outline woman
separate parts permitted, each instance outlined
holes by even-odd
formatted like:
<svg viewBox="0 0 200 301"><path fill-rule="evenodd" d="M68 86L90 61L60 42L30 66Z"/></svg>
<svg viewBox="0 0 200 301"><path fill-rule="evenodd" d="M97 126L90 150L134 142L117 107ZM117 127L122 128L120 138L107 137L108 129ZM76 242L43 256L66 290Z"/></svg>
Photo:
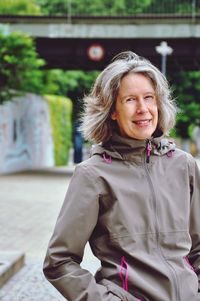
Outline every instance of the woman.
<svg viewBox="0 0 200 301"><path fill-rule="evenodd" d="M68 301L134 301L138 300L153 301L199 301L198 282L200 267L200 172L192 156L176 148L166 137L175 122L176 107L171 97L166 78L149 61L131 52L124 52L115 57L113 61L98 77L91 93L85 100L85 110L82 126L86 139L95 141L99 144L93 147L91 158L82 163L77 167L73 176L51 240L48 249L44 265L45 276L65 297ZM92 250L101 263L101 267L94 276L80 267L86 242L89 241Z"/></svg>

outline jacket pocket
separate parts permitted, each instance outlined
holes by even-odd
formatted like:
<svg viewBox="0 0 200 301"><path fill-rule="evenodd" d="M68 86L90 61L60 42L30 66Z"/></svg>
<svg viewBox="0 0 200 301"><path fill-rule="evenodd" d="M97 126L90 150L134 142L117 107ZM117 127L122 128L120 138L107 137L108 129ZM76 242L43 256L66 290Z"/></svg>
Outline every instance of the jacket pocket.
<svg viewBox="0 0 200 301"><path fill-rule="evenodd" d="M112 301L123 301L121 298L109 291L108 292L108 299L105 300Z"/></svg>
<svg viewBox="0 0 200 301"><path fill-rule="evenodd" d="M114 283L108 280L104 279L99 283L103 285L107 288L108 293L109 293L111 298L108 300L111 301L119 300L124 301L142 301L142 299L139 299L133 296L128 292L123 289ZM118 298L116 299L112 299L112 297L114 298Z"/></svg>
<svg viewBox="0 0 200 301"><path fill-rule="evenodd" d="M109 295L115 297L108 300L111 301L116 301L114 300L119 301L119 300L122 301L142 301L142 300L130 295L131 294L127 294L126 292L123 294L117 290L115 289L108 289L108 291Z"/></svg>

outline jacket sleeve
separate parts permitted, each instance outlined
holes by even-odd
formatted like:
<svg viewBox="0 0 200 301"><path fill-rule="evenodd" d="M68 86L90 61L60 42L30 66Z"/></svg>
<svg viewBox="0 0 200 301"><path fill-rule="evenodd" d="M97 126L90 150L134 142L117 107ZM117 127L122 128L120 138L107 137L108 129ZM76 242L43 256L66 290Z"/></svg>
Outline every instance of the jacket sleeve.
<svg viewBox="0 0 200 301"><path fill-rule="evenodd" d="M87 172L87 167L81 165L77 167L69 185L68 190L55 227L54 232L50 240L44 264L44 268L43 270L46 277L68 301L100 301L104 300L103 295L107 293L107 291L105 287L96 283L94 276L88 271L80 267L80 264L82 260L85 246L90 237L97 222L99 209L99 200L97 186L93 176Z"/></svg>
<svg viewBox="0 0 200 301"><path fill-rule="evenodd" d="M199 167L193 158L191 158L190 163L190 177L191 201L190 222L190 234L192 241L192 246L189 254L188 257L190 263L193 267L199 279L199 293L200 291L200 169Z"/></svg>

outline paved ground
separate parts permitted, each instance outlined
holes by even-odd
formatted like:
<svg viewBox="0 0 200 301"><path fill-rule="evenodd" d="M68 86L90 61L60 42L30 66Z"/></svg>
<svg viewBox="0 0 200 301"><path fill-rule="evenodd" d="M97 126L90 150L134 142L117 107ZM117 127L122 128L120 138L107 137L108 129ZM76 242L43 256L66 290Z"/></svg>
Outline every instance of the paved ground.
<svg viewBox="0 0 200 301"><path fill-rule="evenodd" d="M37 173L23 173L4 176L0 176L0 201L1 205L0 224L1 233L0 246L0 251L21 251L25 253L26 257L26 264L8 283L4 285L0 291L0 301L61 301L65 300L45 279L42 273L42 265L49 239L51 234L59 211L62 204L69 181L70 176L66 174L65 169L61 169L59 172ZM87 267L93 273L98 266L98 263L91 254L87 246L83 266Z"/></svg>

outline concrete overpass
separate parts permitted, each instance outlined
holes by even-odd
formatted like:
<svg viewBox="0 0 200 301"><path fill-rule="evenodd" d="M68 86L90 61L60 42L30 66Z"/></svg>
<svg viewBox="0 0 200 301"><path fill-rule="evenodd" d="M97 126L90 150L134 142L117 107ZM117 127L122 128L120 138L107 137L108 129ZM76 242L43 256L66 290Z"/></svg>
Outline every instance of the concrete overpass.
<svg viewBox="0 0 200 301"><path fill-rule="evenodd" d="M154 48L164 40L173 48L173 54L168 57L167 66L168 72L183 70L200 70L200 16L176 16L167 15L159 16L154 15L148 16L142 16L116 17L71 17L70 19L66 17L38 17L0 16L0 28L5 34L10 32L17 31L23 32L33 36L36 40L36 44L39 55L47 61L47 68L78 69L90 70L97 69L102 69L110 60L114 55L121 51L127 50L131 50L150 59L155 64L160 67L161 58Z"/></svg>

